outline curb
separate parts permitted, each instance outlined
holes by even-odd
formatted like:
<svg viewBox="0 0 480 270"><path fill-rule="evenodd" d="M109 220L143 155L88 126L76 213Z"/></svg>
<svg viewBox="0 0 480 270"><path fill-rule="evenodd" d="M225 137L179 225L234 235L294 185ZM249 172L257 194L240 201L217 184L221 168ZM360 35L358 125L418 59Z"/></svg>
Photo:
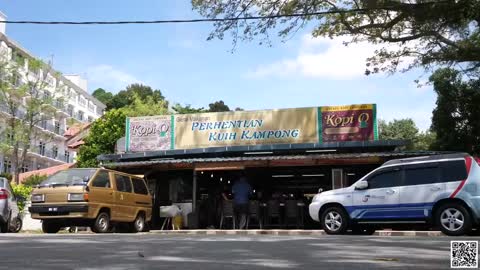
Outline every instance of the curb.
<svg viewBox="0 0 480 270"><path fill-rule="evenodd" d="M151 230L149 234L170 235L241 235L245 236L250 235L264 235L287 236L326 236L327 234L322 230ZM387 231L383 230L381 231L376 231L372 236L393 237L401 236L406 237L435 237L446 236L439 231Z"/></svg>

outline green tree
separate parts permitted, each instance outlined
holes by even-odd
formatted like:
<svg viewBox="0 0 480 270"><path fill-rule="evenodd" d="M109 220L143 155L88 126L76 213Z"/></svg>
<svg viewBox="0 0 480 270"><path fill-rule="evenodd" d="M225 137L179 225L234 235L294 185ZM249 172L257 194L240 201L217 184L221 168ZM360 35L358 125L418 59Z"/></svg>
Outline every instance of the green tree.
<svg viewBox="0 0 480 270"><path fill-rule="evenodd" d="M431 129L438 135L434 147L440 150L457 151L463 151L478 155L480 152L480 79L474 79L464 80L459 72L451 69L439 69L430 78L437 96L436 107L433 112L432 124Z"/></svg>
<svg viewBox="0 0 480 270"><path fill-rule="evenodd" d="M224 103L225 102L221 100L213 103L209 104L209 112L226 112L230 111L230 108Z"/></svg>
<svg viewBox="0 0 480 270"><path fill-rule="evenodd" d="M249 41L261 36L260 44L269 40L270 31L277 31L279 36L285 39L304 27L313 27L312 36L317 37L326 37L331 38L344 36L351 38L347 44L365 41L381 46L367 61L367 74L385 71L394 72L398 70L400 63L408 58L414 59L402 71L421 66L428 69L433 66L463 63L466 67L465 71L477 73L480 67L480 15L480 0L426 0L410 1L388 0L346 0L342 1L318 0L269 1L261 0L227 0L223 1L201 0L191 0L193 8L203 16L209 18L240 18L240 20L220 20L214 23L214 30L207 39L219 38L223 39L226 33L231 33L235 44L238 40ZM274 16L311 13L328 12L324 14L304 16L295 16L279 18ZM242 18L252 16L269 17L258 20L242 20Z"/></svg>
<svg viewBox="0 0 480 270"><path fill-rule="evenodd" d="M52 70L51 65L30 57L22 52L14 50L12 60L5 55L0 55L0 114L1 116L0 121L4 123L5 127L0 133L0 152L10 159L12 163L12 173L14 182L19 184L19 175L27 160L27 156L28 152L34 150L34 142L41 140L45 142L52 140L53 136L41 131L37 127L41 122L51 120L56 117L57 108L64 108L64 102L62 93L64 89L54 82L55 77L58 77L58 73Z"/></svg>
<svg viewBox="0 0 480 270"><path fill-rule="evenodd" d="M166 114L168 106L165 101L155 101L153 97L148 96L143 101L138 95L134 95L133 102L125 107L108 111L105 115L95 121L91 126L89 134L84 140L85 144L80 147L77 159L78 165L80 167L98 167L97 155L112 153L115 151L115 145L117 140L125 136L125 121L126 117L161 115Z"/></svg>
<svg viewBox="0 0 480 270"><path fill-rule="evenodd" d="M101 88L97 88L92 94L93 98L94 97L104 104L108 104L112 100L113 96L113 94Z"/></svg>
<svg viewBox="0 0 480 270"><path fill-rule="evenodd" d="M175 113L180 114L189 114L202 113L207 111L202 107L203 108L194 108L189 104L183 106L179 104L175 104L172 108Z"/></svg>
<svg viewBox="0 0 480 270"><path fill-rule="evenodd" d="M407 150L429 150L432 142L432 135L434 139L434 134L430 132L424 132L420 133L414 121L409 118L396 120L389 122L383 120L379 120L378 127L379 125L379 138L382 140L405 140L409 141L406 147Z"/></svg>
<svg viewBox="0 0 480 270"><path fill-rule="evenodd" d="M142 101L146 101L148 96L155 102L165 102L165 98L162 94L160 90L154 90L149 86L144 85L140 84L132 84L127 86L125 90L121 90L115 95L113 97L110 101L106 103L107 109L117 109L125 107L132 104L136 98L134 97L139 97Z"/></svg>

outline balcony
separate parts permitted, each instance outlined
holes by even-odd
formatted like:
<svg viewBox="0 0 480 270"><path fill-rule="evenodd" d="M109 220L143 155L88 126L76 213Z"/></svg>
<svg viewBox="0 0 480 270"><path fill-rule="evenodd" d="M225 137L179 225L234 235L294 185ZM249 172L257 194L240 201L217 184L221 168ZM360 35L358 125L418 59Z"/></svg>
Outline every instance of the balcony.
<svg viewBox="0 0 480 270"><path fill-rule="evenodd" d="M0 112L5 114L7 115L11 115L11 113L7 105L3 104L0 104ZM26 113L23 109L17 109L15 116L15 117L20 119L25 117Z"/></svg>
<svg viewBox="0 0 480 270"><path fill-rule="evenodd" d="M43 157L66 163L71 163L73 162L73 158L72 157L68 157L68 158L64 155L59 153L55 154L54 152L50 150L46 150L42 151L41 150L39 147L34 153Z"/></svg>

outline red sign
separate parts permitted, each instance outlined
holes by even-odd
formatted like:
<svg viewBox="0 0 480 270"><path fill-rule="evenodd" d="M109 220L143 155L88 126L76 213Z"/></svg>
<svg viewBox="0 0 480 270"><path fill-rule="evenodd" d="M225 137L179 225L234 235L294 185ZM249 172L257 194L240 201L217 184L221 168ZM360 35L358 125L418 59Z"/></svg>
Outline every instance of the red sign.
<svg viewBox="0 0 480 270"><path fill-rule="evenodd" d="M362 105L337 106L333 107L321 107L321 116L322 138L322 142L345 141L362 141L377 140L378 136L377 134L375 105L371 104L366 104Z"/></svg>

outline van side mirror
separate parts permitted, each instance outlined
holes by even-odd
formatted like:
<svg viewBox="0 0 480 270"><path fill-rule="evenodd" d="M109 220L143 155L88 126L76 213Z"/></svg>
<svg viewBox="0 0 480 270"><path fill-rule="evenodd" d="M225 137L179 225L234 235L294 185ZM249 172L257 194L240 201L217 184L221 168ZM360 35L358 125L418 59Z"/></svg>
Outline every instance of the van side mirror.
<svg viewBox="0 0 480 270"><path fill-rule="evenodd" d="M357 184L356 182L355 189L358 190L363 190L368 188L368 182L363 180L361 182L360 180Z"/></svg>

